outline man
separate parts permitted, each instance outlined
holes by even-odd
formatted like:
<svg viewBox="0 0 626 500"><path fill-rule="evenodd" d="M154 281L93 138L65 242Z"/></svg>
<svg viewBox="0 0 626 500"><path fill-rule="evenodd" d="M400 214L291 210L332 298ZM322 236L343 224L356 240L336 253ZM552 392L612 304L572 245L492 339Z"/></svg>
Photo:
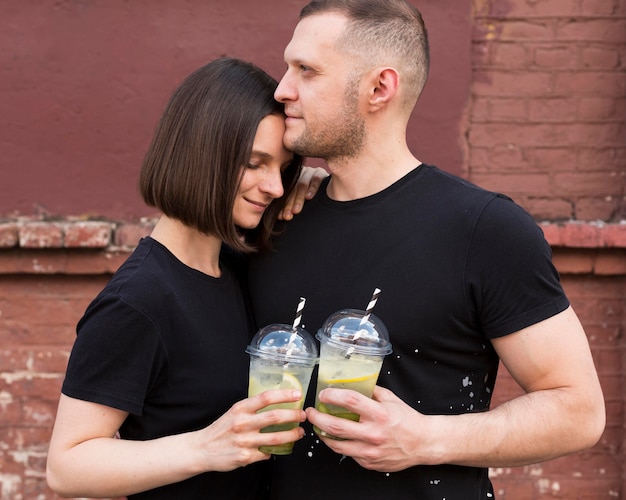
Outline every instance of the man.
<svg viewBox="0 0 626 500"><path fill-rule="evenodd" d="M276 252L254 258L249 272L253 306L259 325L290 321L299 296L307 299L303 322L313 334L330 314L342 308L365 308L375 287L382 290L374 312L390 331L393 353L386 358L372 400L350 390L327 389L319 396L323 403L340 405L361 416L359 423L307 409L308 422L344 441L318 437L307 426L307 436L295 446L293 456L276 458L273 498L472 499L495 498L486 468L518 466L547 460L590 447L597 442L605 426L604 402L586 336L560 285L547 242L530 216L505 196L488 192L416 159L405 144L407 122L426 80L429 58L426 32L420 13L403 0L319 0L306 5L285 52L287 70L274 95L286 105L287 122L285 146L305 156L325 158L332 175L276 241ZM489 408L500 359L526 393L497 407Z"/></svg>

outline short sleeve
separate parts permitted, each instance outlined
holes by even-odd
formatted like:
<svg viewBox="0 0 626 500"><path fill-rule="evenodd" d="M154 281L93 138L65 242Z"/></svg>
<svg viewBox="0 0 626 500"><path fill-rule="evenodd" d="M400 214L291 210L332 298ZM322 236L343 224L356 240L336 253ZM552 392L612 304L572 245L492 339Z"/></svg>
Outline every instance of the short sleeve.
<svg viewBox="0 0 626 500"><path fill-rule="evenodd" d="M558 273L552 262L551 249L538 225L527 212L506 197L497 196L487 204L476 224L468 257L467 275L468 289L479 319L481 328L488 338L494 338L513 333L557 314L569 307L569 302L561 286Z"/></svg>
<svg viewBox="0 0 626 500"><path fill-rule="evenodd" d="M167 365L167 356L157 328L149 318L116 295L101 295L94 300L78 324L77 335L70 357L62 391L65 395L75 398L98 403L126 411L137 415L141 414L146 397L162 376Z"/></svg>

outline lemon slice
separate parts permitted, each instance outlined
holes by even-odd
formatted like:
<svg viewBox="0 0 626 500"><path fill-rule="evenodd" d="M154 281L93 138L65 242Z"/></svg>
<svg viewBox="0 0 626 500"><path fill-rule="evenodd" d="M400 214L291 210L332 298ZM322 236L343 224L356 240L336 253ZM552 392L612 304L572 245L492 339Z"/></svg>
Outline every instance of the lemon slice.
<svg viewBox="0 0 626 500"><path fill-rule="evenodd" d="M297 390L302 392L303 387L296 377L292 374L284 371L282 382L279 388L284 389L288 389Z"/></svg>
<svg viewBox="0 0 626 500"><path fill-rule="evenodd" d="M283 375L283 379L280 388L283 389L289 389L296 390L300 391L302 395L301 399L294 404L293 405L294 408L302 408L304 403L305 395L302 385L296 377L290 373L284 371Z"/></svg>
<svg viewBox="0 0 626 500"><path fill-rule="evenodd" d="M302 408L304 403L305 396L302 385L296 377L292 374L287 372L283 372L279 383L264 384L258 379L254 377L250 377L249 382L249 395L256 395L268 390L281 389L288 389L300 391L302 395L301 399L298 401L286 403L279 403L270 405L264 409L284 408L288 409L295 408Z"/></svg>
<svg viewBox="0 0 626 500"><path fill-rule="evenodd" d="M268 390L279 389L288 389L297 390L302 392L303 387L297 378L293 374L283 371L282 378L279 383L262 383L257 377L250 377L249 384L250 382L250 394L257 394Z"/></svg>
<svg viewBox="0 0 626 500"><path fill-rule="evenodd" d="M353 383L362 382L377 377L377 373L374 373L363 376L351 378L337 379L330 379L326 380L327 383L336 384L340 384Z"/></svg>

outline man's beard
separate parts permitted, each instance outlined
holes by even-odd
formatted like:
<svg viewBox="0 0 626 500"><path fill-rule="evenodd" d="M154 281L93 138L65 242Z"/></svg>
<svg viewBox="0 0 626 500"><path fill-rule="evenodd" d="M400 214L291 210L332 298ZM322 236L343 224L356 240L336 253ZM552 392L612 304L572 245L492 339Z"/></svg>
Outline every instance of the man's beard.
<svg viewBox="0 0 626 500"><path fill-rule="evenodd" d="M365 123L358 110L357 88L354 81L346 90L342 110L326 126L316 132L305 131L291 142L286 144L287 148L302 156L322 159L329 161L356 156L361 150L365 140Z"/></svg>

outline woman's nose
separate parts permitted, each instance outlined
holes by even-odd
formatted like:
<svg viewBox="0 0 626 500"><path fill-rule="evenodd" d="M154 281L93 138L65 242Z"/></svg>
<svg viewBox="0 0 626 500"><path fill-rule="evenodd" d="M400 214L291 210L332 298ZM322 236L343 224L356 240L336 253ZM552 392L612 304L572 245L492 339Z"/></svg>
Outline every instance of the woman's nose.
<svg viewBox="0 0 626 500"><path fill-rule="evenodd" d="M268 172L260 186L261 190L268 194L274 198L280 198L284 194L284 190L281 173L280 169L273 169L269 172Z"/></svg>

